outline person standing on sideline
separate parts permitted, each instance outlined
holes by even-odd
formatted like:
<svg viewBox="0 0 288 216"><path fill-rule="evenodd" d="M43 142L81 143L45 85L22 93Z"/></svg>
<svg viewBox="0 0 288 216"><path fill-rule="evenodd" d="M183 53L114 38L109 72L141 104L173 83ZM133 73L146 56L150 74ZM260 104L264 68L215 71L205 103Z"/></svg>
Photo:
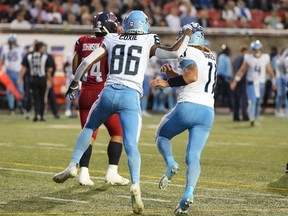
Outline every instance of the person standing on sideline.
<svg viewBox="0 0 288 216"><path fill-rule="evenodd" d="M111 12L101 12L93 17L93 28L94 36L82 36L75 42L75 53L72 60L73 74L75 75L77 67L80 65L81 61L97 48L100 47L105 35L107 35L107 31L110 33L118 33L118 21L115 15ZM94 64L92 66L81 80L81 88L79 96L79 110L82 129L85 124L91 107L96 100L97 100L100 93L104 87L108 70L107 58L105 58ZM110 136L107 152L109 160L109 166L106 173L105 180L107 183L119 185L126 185L129 183L129 179L124 178L118 174L118 166L122 151L122 132L120 120L118 114L113 114L103 123L107 129ZM92 147L98 133L98 128L93 132L89 147L84 153L79 163L80 169L78 180L79 185L94 185L94 182L90 178L88 169L92 152Z"/></svg>
<svg viewBox="0 0 288 216"><path fill-rule="evenodd" d="M52 71L53 69L51 64L50 66L50 61L48 60L48 56L46 52L46 48L44 42L36 42L34 51L27 54L22 61L22 65L18 82L20 84L22 84L25 73L28 71L30 72L30 83L31 87L34 106L34 116L33 121L35 122L39 120L41 121L45 121L44 115L45 111L45 95L47 88L51 87L52 83Z"/></svg>
<svg viewBox="0 0 288 216"><path fill-rule="evenodd" d="M222 51L218 54L217 61L217 80L215 94L215 99L216 105L218 105L221 107L229 107L230 110L231 108L231 91L229 87L231 79L232 73L232 65L230 56L231 54L231 49L225 44L223 44L221 48L222 48Z"/></svg>
<svg viewBox="0 0 288 216"><path fill-rule="evenodd" d="M244 60L240 68L237 72L233 80L230 85L231 90L235 90L235 89L239 82L247 71L247 87L248 101L249 105L248 109L250 124L252 127L258 125L258 120L260 112L261 104L261 98L263 98L265 86L266 76L266 71L268 72L271 78L273 87L271 87L275 90L275 86L276 82L274 72L271 66L270 62L270 58L268 54L262 53L263 44L258 40L252 42L250 47L253 53L244 55Z"/></svg>
<svg viewBox="0 0 288 216"><path fill-rule="evenodd" d="M248 106L248 100L246 86L246 82L247 82L246 78L246 74L245 74L237 86L232 92L232 98L231 96L233 115L233 121L241 121L241 120L245 121L249 121L249 118L247 110ZM237 72L241 66L243 62L245 54L247 54L248 50L247 46L242 46L240 49L240 54L235 57L232 63L234 76ZM242 119L240 119L240 112L238 111L241 111Z"/></svg>
<svg viewBox="0 0 288 216"><path fill-rule="evenodd" d="M277 91L275 103L275 116L278 117L288 117L288 100L285 95L286 91L286 83L288 80L288 48L287 48L282 51L282 52L280 56L276 61L275 65L276 79L277 87ZM285 114L282 109L284 105L285 107Z"/></svg>
<svg viewBox="0 0 288 216"><path fill-rule="evenodd" d="M19 93L23 96L23 84L18 84L17 81L18 81L21 68L21 64L24 54L24 49L20 46L17 43L17 35L15 34L9 34L7 44L3 44L2 51L0 57L0 66L2 66L3 65L5 69L8 76L15 86ZM15 113L15 97L13 93L7 88L7 94L8 106L10 111L10 115ZM22 106L22 102L21 100L17 100L17 106L20 110L22 112L23 110Z"/></svg>
<svg viewBox="0 0 288 216"><path fill-rule="evenodd" d="M46 100L48 96L48 98L49 104L53 115L55 119L59 119L60 117L59 113L58 112L58 105L57 103L55 94L54 89L53 77L54 77L56 70L56 64L53 55L47 52L47 44L45 44L45 52L47 53L48 57L49 64L51 65L52 69L51 75L52 77L52 83L50 87L48 89L48 94L46 98Z"/></svg>
<svg viewBox="0 0 288 216"><path fill-rule="evenodd" d="M107 34L104 39L100 47L96 49L87 57L81 63L76 71L75 77L66 93L67 97L74 98L74 91L77 87L80 79L87 71L89 67L108 56L109 71L105 85L98 99L91 107L87 121L77 139L72 159L68 167L63 171L55 175L53 180L57 182L63 182L68 179L77 175L77 170L76 166L79 162L84 152L88 148L92 133L96 129L112 115L116 113L119 115L123 132L123 143L127 155L130 174L132 184L130 190L132 208L134 213L139 214L144 210L144 205L141 198L140 181L141 156L138 147L139 138L142 125L142 121L140 103L140 99L143 94L142 88L144 77L150 57L155 56L159 58L178 58L185 50L193 29L190 24L184 26L185 31L182 37L170 47L165 47L161 46L159 37L155 34L150 33L150 27L148 18L141 10L132 10L126 17L123 22L124 34Z"/></svg>
<svg viewBox="0 0 288 216"><path fill-rule="evenodd" d="M179 87L179 93L176 106L164 116L158 126L155 137L158 149L162 156L166 164L167 168L159 183L159 188L164 189L168 187L172 178L179 170L179 164L175 161L172 150L171 139L177 135L187 130L189 134L185 160L187 165L186 176L186 188L184 193L174 211L175 214L187 213L189 208L192 204L194 199L194 192L200 173L200 158L214 121L214 90L216 79L216 58L212 53L205 45L203 29L198 23L192 23L192 35L188 43L188 47L184 53L178 60L181 70L180 72L176 72L169 64L165 64L161 67L160 71L167 74L168 80L156 79L150 82L152 88L159 87L165 88L168 87ZM183 35L183 31L179 31L179 36Z"/></svg>

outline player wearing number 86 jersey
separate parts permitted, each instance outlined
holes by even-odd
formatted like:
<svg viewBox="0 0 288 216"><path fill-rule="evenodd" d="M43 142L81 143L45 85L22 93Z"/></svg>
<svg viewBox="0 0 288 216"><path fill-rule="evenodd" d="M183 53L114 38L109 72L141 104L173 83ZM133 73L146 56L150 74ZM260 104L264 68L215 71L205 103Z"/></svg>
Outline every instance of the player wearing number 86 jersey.
<svg viewBox="0 0 288 216"><path fill-rule="evenodd" d="M75 42L75 52L73 58L73 73L75 73L77 68L81 62L95 50L101 46L104 37L108 32L115 33L118 31L118 21L116 17L113 13L104 11L99 13L93 17L93 32L96 34L92 36L82 36ZM92 65L86 74L81 79L81 88L79 96L79 110L82 129L85 124L91 107L104 87L108 70L107 58L103 58L102 60ZM109 165L105 179L106 183L125 185L129 184L129 180L119 175L117 170L122 150L122 131L119 116L115 113L103 123L107 129L110 136L107 152L109 160ZM78 183L81 185L92 185L94 184L89 175L88 169L92 152L92 146L98 134L98 128L93 132L89 147L84 153L79 163L80 171L78 178Z"/></svg>

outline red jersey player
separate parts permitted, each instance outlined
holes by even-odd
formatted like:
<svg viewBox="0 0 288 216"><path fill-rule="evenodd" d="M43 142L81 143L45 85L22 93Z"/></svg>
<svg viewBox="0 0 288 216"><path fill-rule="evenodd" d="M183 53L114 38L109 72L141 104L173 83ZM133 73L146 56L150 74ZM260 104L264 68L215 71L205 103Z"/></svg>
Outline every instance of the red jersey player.
<svg viewBox="0 0 288 216"><path fill-rule="evenodd" d="M73 75L81 62L81 61L91 53L96 48L100 47L104 36L108 33L118 33L118 21L115 15L111 12L101 12L93 17L93 31L96 36L82 36L76 41L75 48L75 53L73 59ZM82 85L79 97L79 110L82 129L84 126L90 109L94 102L97 100L98 96L103 88L106 80L106 75L108 71L107 59L105 58L91 67L82 79ZM107 152L109 160L109 166L106 174L105 181L111 184L126 185L129 183L129 179L124 178L118 174L118 165L122 150L122 131L119 116L114 113L104 124L111 138L108 147ZM92 145L97 135L98 129L93 133L89 147L83 155L80 161L80 170L78 178L79 185L94 185L94 183L91 179L88 171L89 163L92 152Z"/></svg>

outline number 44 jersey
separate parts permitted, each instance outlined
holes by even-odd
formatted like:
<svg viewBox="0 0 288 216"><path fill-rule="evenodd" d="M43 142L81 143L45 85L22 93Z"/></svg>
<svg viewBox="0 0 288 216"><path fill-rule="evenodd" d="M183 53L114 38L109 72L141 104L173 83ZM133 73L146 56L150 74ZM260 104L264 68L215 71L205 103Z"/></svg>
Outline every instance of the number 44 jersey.
<svg viewBox="0 0 288 216"><path fill-rule="evenodd" d="M94 64L90 67L87 73L82 77L81 81L82 85L81 84L81 89L93 89L102 90L104 86L104 82L106 81L106 76L108 72L107 59L108 58L103 58L101 61ZM78 56L80 62L79 63L86 57L93 52L93 51L101 46L103 39L104 38L98 38L94 36L82 36L76 41L74 49Z"/></svg>
<svg viewBox="0 0 288 216"><path fill-rule="evenodd" d="M108 51L108 57L109 73L105 85L110 85L115 83L124 85L137 90L142 96L143 91L142 86L144 75L146 71L150 56L150 50L153 45L160 43L159 37L155 34L145 34L141 35L131 34L108 34L103 41L103 43Z"/></svg>
<svg viewBox="0 0 288 216"><path fill-rule="evenodd" d="M193 47L188 46L185 52L181 56L178 60L179 64L180 64L180 68L184 69L186 67L190 64L196 64L198 69L198 80L185 86L180 87L177 102L192 102L208 106L214 108L214 90L216 82L216 64L215 57L212 52L205 52ZM182 71L183 75L184 73L183 69Z"/></svg>

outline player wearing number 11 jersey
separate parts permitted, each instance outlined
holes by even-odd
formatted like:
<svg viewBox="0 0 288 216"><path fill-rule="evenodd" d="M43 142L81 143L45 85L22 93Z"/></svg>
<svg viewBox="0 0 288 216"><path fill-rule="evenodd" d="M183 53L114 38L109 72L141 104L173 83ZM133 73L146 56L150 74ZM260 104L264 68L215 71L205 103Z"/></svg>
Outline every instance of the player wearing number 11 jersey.
<svg viewBox="0 0 288 216"><path fill-rule="evenodd" d="M161 47L158 36L149 32L150 27L148 18L142 11L134 10L127 15L123 22L125 34L108 34L104 39L102 45L81 62L76 71L75 77L67 91L66 95L73 98L75 89L80 79L90 66L98 62L108 56L109 71L105 85L100 95L91 108L85 125L78 137L71 162L66 170L56 175L63 180L70 178L70 174L76 170L76 165L89 145L89 141L93 131L101 125L107 118L116 113L119 115L121 123L123 135L123 143L127 155L130 174L132 184L130 190L133 212L139 214L145 209L141 198L140 181L140 173L141 159L138 144L142 123L140 103L140 98L143 94L142 85L149 58L154 55L159 58L178 58L184 51L190 38L192 26L186 26L182 37L171 47Z"/></svg>
<svg viewBox="0 0 288 216"><path fill-rule="evenodd" d="M170 64L164 64L159 71L167 73L168 81L161 79L155 79L150 82L151 87L179 87L179 93L176 106L168 113L163 117L157 129L155 137L159 151L163 157L166 164L167 168L159 183L159 189L165 189L169 184L171 179L179 170L179 165L174 159L172 151L172 146L170 140L177 135L187 130L189 134L186 153L186 162L187 166L186 177L186 188L184 193L174 211L175 214L187 213L188 209L193 202L194 196L194 190L200 174L200 160L201 154L210 133L214 120L214 90L216 79L216 64L215 57L209 49L205 45L205 41L202 27L197 23L191 23L193 32L187 48L183 55L178 59L179 65L182 70L178 72L174 71ZM179 35L184 33L180 30Z"/></svg>

